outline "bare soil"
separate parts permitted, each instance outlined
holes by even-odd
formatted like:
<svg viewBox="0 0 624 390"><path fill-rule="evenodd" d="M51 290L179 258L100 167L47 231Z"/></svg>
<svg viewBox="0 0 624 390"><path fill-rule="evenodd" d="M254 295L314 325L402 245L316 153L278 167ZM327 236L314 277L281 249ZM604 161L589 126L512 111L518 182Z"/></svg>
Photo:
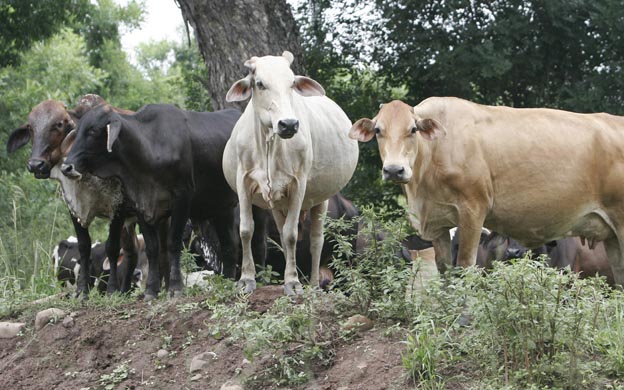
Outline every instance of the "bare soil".
<svg viewBox="0 0 624 390"><path fill-rule="evenodd" d="M0 389L99 389L112 382L100 381L103 376L126 362L128 377L111 387L117 389L220 389L227 381L240 383L243 376L262 368L262 362L248 362L244 359L242 346L230 342L227 338L217 339L211 336L211 312L205 308L181 313L178 306L202 301L203 296L182 298L174 303L161 301L151 303L133 302L112 310L79 309L74 312L74 325L66 328L62 323L50 324L38 331L33 331L34 313L25 311L16 319L30 324L22 336L12 339L0 339ZM385 324L376 324L373 329L362 333L349 341L337 343L332 364L326 367L320 366L310 367L311 380L298 388L308 389L337 390L357 389L371 390L412 388L405 379L401 362L401 352L405 349L400 338L395 339L384 336ZM248 308L264 314L283 292L282 287L268 286L259 289L249 298ZM193 357L206 352L212 352L214 357L203 370L190 373L189 368ZM159 359L156 354L163 346L169 352L168 356ZM246 385L242 388L273 388Z"/></svg>

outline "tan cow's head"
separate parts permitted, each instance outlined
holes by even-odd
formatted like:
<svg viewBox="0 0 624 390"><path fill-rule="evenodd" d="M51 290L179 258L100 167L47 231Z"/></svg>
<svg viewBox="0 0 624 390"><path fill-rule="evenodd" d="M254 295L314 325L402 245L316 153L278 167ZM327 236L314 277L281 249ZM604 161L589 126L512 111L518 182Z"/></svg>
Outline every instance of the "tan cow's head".
<svg viewBox="0 0 624 390"><path fill-rule="evenodd" d="M28 170L34 174L36 178L48 178L52 167L61 160L61 143L68 133L75 128L75 122L63 103L53 100L46 100L33 108L28 117L28 122L13 131L10 135L7 144L7 152L12 153L32 139L32 152L27 164Z"/></svg>
<svg viewBox="0 0 624 390"><path fill-rule="evenodd" d="M399 183L408 183L413 175L412 168L416 160L419 150L419 137L429 142L445 134L445 131L440 123L433 119L416 117L412 107L400 101L396 100L389 103L381 105L379 113L372 119L363 118L354 123L349 133L350 137L361 142L367 142L376 136L383 165L382 172L383 179Z"/></svg>
<svg viewBox="0 0 624 390"><path fill-rule="evenodd" d="M291 138L297 133L299 126L299 120L296 116L293 107L293 93L296 92L303 96L323 96L325 92L321 85L308 77L300 76L295 76L290 67L294 56L286 50L281 56L275 56L253 57L245 62L245 67L249 69L249 75L233 84L225 98L229 102L246 100L251 97L256 116L264 128L270 129L283 139Z"/></svg>

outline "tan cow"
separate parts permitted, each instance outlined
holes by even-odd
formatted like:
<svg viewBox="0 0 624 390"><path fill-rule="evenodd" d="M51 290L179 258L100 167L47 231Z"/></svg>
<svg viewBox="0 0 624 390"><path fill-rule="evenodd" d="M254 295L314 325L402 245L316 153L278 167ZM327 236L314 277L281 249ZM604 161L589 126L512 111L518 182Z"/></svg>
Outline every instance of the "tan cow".
<svg viewBox="0 0 624 390"><path fill-rule="evenodd" d="M624 256L622 252L624 236L624 118L607 114L580 114L550 109L520 109L479 105L462 99L433 97L425 100L413 108L399 101L383 105L375 119L361 119L352 126L350 136L366 142L376 135L383 164L383 178L403 184L413 224L424 239L433 240L441 252L439 258L448 264L450 258L448 229L457 225L462 231L457 262L461 266L474 265L482 226L514 238L527 247L535 247L564 236L582 236L591 241L604 241L616 283L624 285Z"/></svg>
<svg viewBox="0 0 624 390"><path fill-rule="evenodd" d="M233 101L251 100L235 127L223 153L223 170L229 185L237 192L240 204L240 233L243 250L243 263L239 284L248 293L255 289L255 270L250 243L254 228L252 204L272 210L285 252L286 264L284 276L284 287L287 294L303 293L302 287L298 279L295 258L300 211L310 209L310 242L312 265L310 281L312 286L318 286L320 257L323 244L322 216L326 213L328 205L327 199L342 189L349 181L356 167L358 156L358 144L347 136L351 122L337 104L325 96L323 88L314 80L301 76L295 76L290 67L294 56L289 52L284 52L282 56L253 57L245 63L250 75L235 83L227 93L226 100Z"/></svg>

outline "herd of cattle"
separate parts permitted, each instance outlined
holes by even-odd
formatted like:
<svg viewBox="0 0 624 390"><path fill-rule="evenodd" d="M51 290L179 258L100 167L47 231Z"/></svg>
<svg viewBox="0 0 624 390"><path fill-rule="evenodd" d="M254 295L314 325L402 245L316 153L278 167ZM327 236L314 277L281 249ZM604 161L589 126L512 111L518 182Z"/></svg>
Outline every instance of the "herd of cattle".
<svg viewBox="0 0 624 390"><path fill-rule="evenodd" d="M106 292L127 291L146 274L145 300L156 298L163 284L173 298L182 294L183 282L180 260L183 243L203 259L197 264L239 280L239 287L248 293L255 289L256 264L270 264L283 275L285 294L302 294L298 270L308 277L312 286L324 286L332 280L328 267L333 244L324 240L322 216L353 218L358 212L339 192L354 174L358 158L357 140L364 142L376 138L383 164L382 179L401 184L407 197L409 220L419 234L410 250L433 246L438 269L443 272L449 265L490 267L492 261L522 256L528 247L536 254L548 254L554 267L569 267L587 276L600 273L613 284L624 284L624 118L606 114L580 114L550 109L520 109L484 106L456 98L430 98L413 107L397 100L380 106L377 116L352 123L338 105L324 95L323 87L310 78L295 75L290 68L293 54L285 52L280 56L253 57L244 63L249 75L233 84L225 97L229 102L251 99L243 113L230 109L213 112L191 112L168 105L148 105L136 112L115 108L96 95L85 95L72 111L57 101L47 100L32 108L27 123L10 133L6 149L11 153L32 140L32 153L27 166L37 179L58 179L78 238L61 242L54 252L60 279L76 282L76 295L86 296L96 279L106 274ZM92 244L88 229L95 216L111 221L106 245ZM282 244L283 252L267 247L267 235Z"/></svg>

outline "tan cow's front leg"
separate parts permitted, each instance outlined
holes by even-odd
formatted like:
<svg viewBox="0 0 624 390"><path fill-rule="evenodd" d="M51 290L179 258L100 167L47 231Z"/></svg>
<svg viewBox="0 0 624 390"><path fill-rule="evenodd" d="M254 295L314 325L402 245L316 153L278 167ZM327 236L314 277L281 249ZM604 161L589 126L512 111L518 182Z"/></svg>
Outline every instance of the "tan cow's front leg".
<svg viewBox="0 0 624 390"><path fill-rule="evenodd" d="M243 175L239 173L237 176L237 185L240 213L240 233L243 255L241 276L237 284L238 288L244 288L244 293L251 293L256 289L255 272L255 266L251 248L251 242L254 231L254 222L252 212L251 196L247 188Z"/></svg>
<svg viewBox="0 0 624 390"><path fill-rule="evenodd" d="M459 237L459 247L457 259L457 265L463 268L477 264L476 263L477 254L481 232L481 225L461 225L460 229L461 233Z"/></svg>
<svg viewBox="0 0 624 390"><path fill-rule="evenodd" d="M310 239L310 250L312 263L310 283L311 287L315 288L319 287L319 280L320 258L324 241L323 219L327 212L329 200L325 200L324 202L311 208L310 213L311 220Z"/></svg>

